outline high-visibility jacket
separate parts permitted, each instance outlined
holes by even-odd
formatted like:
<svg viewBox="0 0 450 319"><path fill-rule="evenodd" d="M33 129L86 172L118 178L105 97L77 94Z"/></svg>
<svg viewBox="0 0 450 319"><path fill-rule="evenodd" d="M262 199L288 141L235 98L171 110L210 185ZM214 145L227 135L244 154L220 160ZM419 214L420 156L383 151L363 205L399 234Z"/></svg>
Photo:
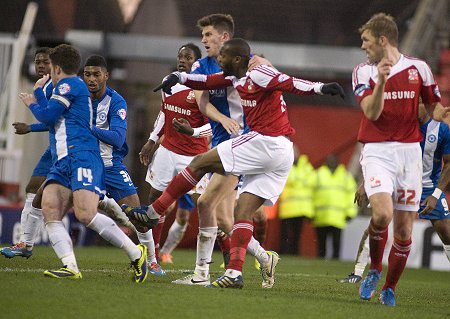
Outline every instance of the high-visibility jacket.
<svg viewBox="0 0 450 319"><path fill-rule="evenodd" d="M341 163L332 174L331 170L325 165L321 166L317 171L317 180L316 189L314 195L314 199L315 215L313 221L314 227L322 227L331 226L341 229L345 228L347 219L355 217L357 213L357 207L353 202L356 189L356 183L352 175L346 169Z"/></svg>
<svg viewBox="0 0 450 319"><path fill-rule="evenodd" d="M301 155L298 160L297 164L293 165L285 186L283 191L280 196L279 211L279 218L284 219L304 216L310 218L312 218L314 214L313 195L316 181L315 172L306 155Z"/></svg>

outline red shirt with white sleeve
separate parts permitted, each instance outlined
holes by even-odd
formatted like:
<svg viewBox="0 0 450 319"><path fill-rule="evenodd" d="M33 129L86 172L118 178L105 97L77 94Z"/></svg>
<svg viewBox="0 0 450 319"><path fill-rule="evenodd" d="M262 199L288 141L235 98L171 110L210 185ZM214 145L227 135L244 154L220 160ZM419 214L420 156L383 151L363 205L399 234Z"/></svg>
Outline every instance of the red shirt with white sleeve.
<svg viewBox="0 0 450 319"><path fill-rule="evenodd" d="M149 138L156 142L159 136L165 135L161 145L173 152L180 155L193 156L208 151L208 143L207 136L211 136L211 128L206 117L200 111L197 104L193 90L183 85L177 84L172 89L172 95L168 95L163 92L161 110L155 123L153 131ZM189 136L185 134L177 132L172 125L172 120L183 118L187 120L193 128L203 127L198 137Z"/></svg>
<svg viewBox="0 0 450 319"><path fill-rule="evenodd" d="M228 86L234 86L240 97L246 121L251 130L267 136L291 136L296 132L289 123L286 105L282 95L283 92L288 92L299 95L321 94L320 90L323 83L307 81L289 76L265 65L261 65L246 73L246 76L239 79L234 76L225 76L221 73L206 75L180 73L180 82L194 89L201 90L222 88Z"/></svg>
<svg viewBox="0 0 450 319"><path fill-rule="evenodd" d="M364 116L361 122L358 135L358 140L363 143L394 141L408 143L415 142L419 142L423 139L419 128L418 115L419 98L420 96L424 104L432 104L440 101L440 95L439 90L429 66L425 62L421 60L403 55L401 55L399 60L391 69L389 76L385 85L384 98L384 107L380 116L377 120L372 121ZM376 64L363 63L355 67L352 76L353 88L356 98L359 103L367 96L372 94L378 79L378 72Z"/></svg>

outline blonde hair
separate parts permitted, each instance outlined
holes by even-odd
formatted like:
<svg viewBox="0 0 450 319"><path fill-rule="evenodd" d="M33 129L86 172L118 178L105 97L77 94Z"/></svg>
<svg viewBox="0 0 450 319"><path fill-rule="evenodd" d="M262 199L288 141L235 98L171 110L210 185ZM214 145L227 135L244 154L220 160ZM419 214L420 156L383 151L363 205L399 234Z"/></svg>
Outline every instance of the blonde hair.
<svg viewBox="0 0 450 319"><path fill-rule="evenodd" d="M393 17L384 13L377 13L372 16L364 25L360 27L358 31L362 34L364 31L368 30L374 37L378 38L382 36L386 37L391 45L396 46L398 45L398 30L397 25Z"/></svg>

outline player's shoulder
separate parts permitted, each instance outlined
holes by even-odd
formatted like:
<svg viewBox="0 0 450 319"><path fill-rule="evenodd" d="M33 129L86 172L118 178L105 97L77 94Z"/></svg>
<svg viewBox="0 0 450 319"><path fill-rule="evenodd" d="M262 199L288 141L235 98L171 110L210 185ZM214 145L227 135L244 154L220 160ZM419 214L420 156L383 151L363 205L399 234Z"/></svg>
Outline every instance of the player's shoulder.
<svg viewBox="0 0 450 319"><path fill-rule="evenodd" d="M210 59L207 55L206 57L201 58L194 62L191 68L191 73L200 73L204 72L205 69L209 62L209 58Z"/></svg>
<svg viewBox="0 0 450 319"><path fill-rule="evenodd" d="M126 102L122 95L117 92L117 91L112 88L108 86L107 87L107 95L111 96L111 98L112 102L117 103L126 103Z"/></svg>
<svg viewBox="0 0 450 319"><path fill-rule="evenodd" d="M248 75L253 82L258 84L259 83L266 83L266 82L271 80L275 77L277 77L280 73L279 71L266 65L259 65L250 71Z"/></svg>
<svg viewBox="0 0 450 319"><path fill-rule="evenodd" d="M88 92L88 90L85 84L82 79L76 76L72 77L70 77L61 79L56 85L55 89L55 93L59 95L74 95L80 93L84 93Z"/></svg>

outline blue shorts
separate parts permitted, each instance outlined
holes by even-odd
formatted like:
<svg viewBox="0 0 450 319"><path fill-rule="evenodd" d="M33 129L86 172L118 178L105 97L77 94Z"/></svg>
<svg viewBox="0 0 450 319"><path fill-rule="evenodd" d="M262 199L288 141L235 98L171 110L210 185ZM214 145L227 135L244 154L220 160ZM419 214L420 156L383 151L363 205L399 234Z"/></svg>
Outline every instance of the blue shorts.
<svg viewBox="0 0 450 319"><path fill-rule="evenodd" d="M48 147L43 154L40 159L33 171L32 176L46 176L48 175L53 164L52 156L51 155L50 147Z"/></svg>
<svg viewBox="0 0 450 319"><path fill-rule="evenodd" d="M191 211L195 208L195 205L190 195L186 194L183 195L183 196L179 198L178 203L178 208Z"/></svg>
<svg viewBox="0 0 450 319"><path fill-rule="evenodd" d="M126 197L132 195L137 194L136 188L133 183L130 177L126 166L122 164L116 164L115 162L114 166L105 167L105 179L106 191L110 198L111 197L117 202Z"/></svg>
<svg viewBox="0 0 450 319"><path fill-rule="evenodd" d="M100 195L105 193L104 170L104 165L99 152L95 151L81 151L70 154L63 158L57 161L48 174L45 184L54 181L72 190L72 192L81 189L90 190Z"/></svg>
<svg viewBox="0 0 450 319"><path fill-rule="evenodd" d="M447 202L445 197L445 193L443 192L440 197L440 198L437 202L435 209L429 214L419 214L419 219L436 220L448 219L450 218L450 214L448 208ZM433 193L434 189L435 188L423 188L422 192L421 203L429 196ZM420 206L420 208L419 212L423 210L426 206Z"/></svg>

